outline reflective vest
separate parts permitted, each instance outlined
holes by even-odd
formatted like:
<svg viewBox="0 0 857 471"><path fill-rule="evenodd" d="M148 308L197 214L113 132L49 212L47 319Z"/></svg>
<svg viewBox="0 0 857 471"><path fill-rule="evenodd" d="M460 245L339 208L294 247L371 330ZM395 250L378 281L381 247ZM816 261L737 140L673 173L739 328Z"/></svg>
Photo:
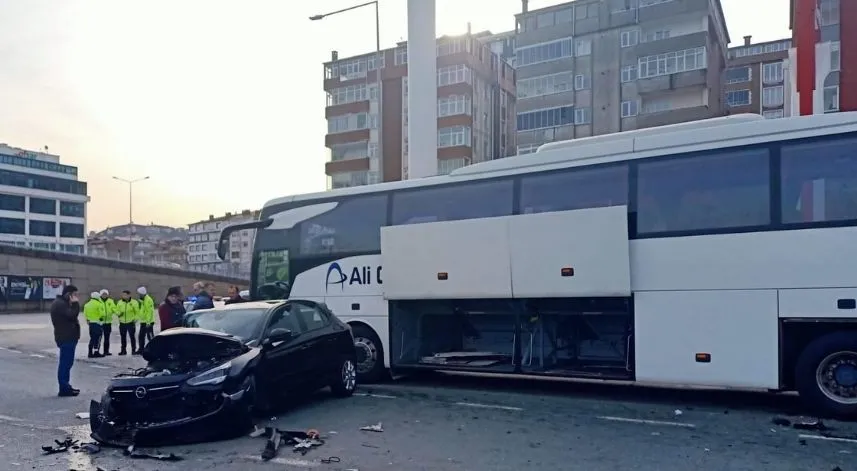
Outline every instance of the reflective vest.
<svg viewBox="0 0 857 471"><path fill-rule="evenodd" d="M141 298L136 300L138 304L138 319L141 324L154 324L155 306L153 298L147 294Z"/></svg>
<svg viewBox="0 0 857 471"><path fill-rule="evenodd" d="M104 308L102 320L102 324L112 324L114 314L116 314L116 304L114 300L110 298L102 300Z"/></svg>
<svg viewBox="0 0 857 471"><path fill-rule="evenodd" d="M104 303L99 299L91 299L84 305L83 309L85 317L88 323L100 324L104 316Z"/></svg>
<svg viewBox="0 0 857 471"><path fill-rule="evenodd" d="M116 314L119 320L119 322L124 324L136 322L139 317L139 310L138 303L133 300L121 300L116 303Z"/></svg>

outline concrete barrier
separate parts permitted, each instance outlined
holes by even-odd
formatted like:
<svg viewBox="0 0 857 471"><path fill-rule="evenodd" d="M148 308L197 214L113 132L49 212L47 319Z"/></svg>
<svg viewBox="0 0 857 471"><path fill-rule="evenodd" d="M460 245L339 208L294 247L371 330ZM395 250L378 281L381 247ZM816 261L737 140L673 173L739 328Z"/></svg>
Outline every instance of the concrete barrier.
<svg viewBox="0 0 857 471"><path fill-rule="evenodd" d="M105 289L109 290L112 298L118 298L122 290L127 289L133 292L140 286L145 286L156 302L160 302L164 297L168 288L172 286L181 286L187 295L191 293L193 283L197 281L211 282L215 284L217 295L225 295L229 285L235 285L242 289L247 289L250 281L235 278L198 272L132 263L94 257L0 245L0 277L31 277L40 281L44 277L71 278L73 284L80 289L83 300L87 299L90 292ZM46 311L52 300L34 300L27 302L11 301L4 294L0 299L0 312L11 312Z"/></svg>

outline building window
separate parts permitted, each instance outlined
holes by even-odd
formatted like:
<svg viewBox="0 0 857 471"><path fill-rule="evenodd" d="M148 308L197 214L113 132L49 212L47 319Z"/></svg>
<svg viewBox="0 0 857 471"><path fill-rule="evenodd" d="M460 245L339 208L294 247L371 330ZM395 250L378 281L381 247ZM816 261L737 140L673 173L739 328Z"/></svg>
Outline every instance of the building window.
<svg viewBox="0 0 857 471"><path fill-rule="evenodd" d="M513 208L513 179L508 179L460 184L393 192L392 225L399 225L442 221L450 221L511 215Z"/></svg>
<svg viewBox="0 0 857 471"><path fill-rule="evenodd" d="M438 86L442 86L459 83L471 83L471 71L469 67L461 64L439 68L437 74L437 82Z"/></svg>
<svg viewBox="0 0 857 471"><path fill-rule="evenodd" d="M69 238L84 238L85 234L83 224L68 223L60 222L60 237Z"/></svg>
<svg viewBox="0 0 857 471"><path fill-rule="evenodd" d="M839 111L839 85L835 86L830 86L824 87L823 92L823 104L824 108L823 110L825 113L830 112L834 112Z"/></svg>
<svg viewBox="0 0 857 471"><path fill-rule="evenodd" d="M574 124L577 125L589 124L591 119L591 113L589 108L574 108Z"/></svg>
<svg viewBox="0 0 857 471"><path fill-rule="evenodd" d="M328 92L328 106L333 106L368 100L368 87L364 84L336 88Z"/></svg>
<svg viewBox="0 0 857 471"><path fill-rule="evenodd" d="M575 90L583 90L591 88L591 78L587 75L579 74L574 77L574 82Z"/></svg>
<svg viewBox="0 0 857 471"><path fill-rule="evenodd" d="M25 219L12 218L0 217L0 234L8 234L25 235Z"/></svg>
<svg viewBox="0 0 857 471"><path fill-rule="evenodd" d="M641 79L671 74L695 70L705 69L707 67L705 46L685 50L643 57L639 59L639 77Z"/></svg>
<svg viewBox="0 0 857 471"><path fill-rule="evenodd" d="M763 65L763 83L778 83L783 81L783 62L776 62L774 63L767 63Z"/></svg>
<svg viewBox="0 0 857 471"><path fill-rule="evenodd" d="M441 117L467 114L468 116L471 112L471 100L469 96L465 95L453 95L438 99L438 117Z"/></svg>
<svg viewBox="0 0 857 471"><path fill-rule="evenodd" d="M567 38L545 43L516 49L516 63L518 67L556 60L563 58L568 58L573 56L573 39Z"/></svg>
<svg viewBox="0 0 857 471"><path fill-rule="evenodd" d="M763 106L768 107L773 107L782 106L784 102L784 86L776 86L774 87L767 87L763 89Z"/></svg>
<svg viewBox="0 0 857 471"><path fill-rule="evenodd" d="M438 164L437 169L439 175L446 175L457 169L468 165L468 158L456 158L454 159L446 159L438 160Z"/></svg>
<svg viewBox="0 0 857 471"><path fill-rule="evenodd" d="M669 111L671 108L671 103L668 99L662 98L660 99L656 99L644 102L642 108L644 114L656 113L661 112Z"/></svg>
<svg viewBox="0 0 857 471"><path fill-rule="evenodd" d="M354 171L338 172L331 175L331 189L347 188L352 187L366 185L368 184L369 171L364 170L360 171Z"/></svg>
<svg viewBox="0 0 857 471"><path fill-rule="evenodd" d="M337 202L336 207L322 214L303 221L299 224L300 244L300 255L335 255L366 252L376 252L380 250L380 227L387 224L387 196L383 194L367 196L360 196Z"/></svg>
<svg viewBox="0 0 857 471"><path fill-rule="evenodd" d="M377 122L376 116L365 113L360 113L336 116L332 117L328 119L328 133L331 134L368 129L375 129Z"/></svg>
<svg viewBox="0 0 857 471"><path fill-rule="evenodd" d="M592 41L589 39L583 39L575 41L575 55L579 57L591 55L592 51Z"/></svg>
<svg viewBox="0 0 857 471"><path fill-rule="evenodd" d="M438 131L438 147L440 148L460 146L471 146L471 131L470 127L462 126L454 126L452 127L440 128Z"/></svg>
<svg viewBox="0 0 857 471"><path fill-rule="evenodd" d="M820 0L818 5L819 9L821 26L828 26L838 24L840 23L840 0Z"/></svg>
<svg viewBox="0 0 857 471"><path fill-rule="evenodd" d="M854 151L857 146L857 139L851 138L818 143L784 145L781 150L782 219L784 223L802 223L849 220L857 219L857 155Z"/></svg>
<svg viewBox="0 0 857 471"><path fill-rule="evenodd" d="M394 61L395 65L403 65L408 63L407 47L399 47L395 50L394 57Z"/></svg>
<svg viewBox="0 0 857 471"><path fill-rule="evenodd" d="M461 38L457 39L447 39L436 46L437 55L438 57L448 55L469 51L469 38Z"/></svg>
<svg viewBox="0 0 857 471"><path fill-rule="evenodd" d="M639 30L629 30L621 32L620 37L621 47L631 47L636 45L639 41Z"/></svg>
<svg viewBox="0 0 857 471"><path fill-rule="evenodd" d="M56 223L52 221L29 220L29 235L34 236L41 236L56 237Z"/></svg>
<svg viewBox="0 0 857 471"><path fill-rule="evenodd" d="M78 217L83 218L85 214L85 203L68 202L62 201L60 203L60 216Z"/></svg>
<svg viewBox="0 0 857 471"><path fill-rule="evenodd" d="M764 118L771 119L783 118L784 116L784 110L780 109L778 110L769 110L763 111L762 115Z"/></svg>
<svg viewBox="0 0 857 471"><path fill-rule="evenodd" d="M541 76L525 79L519 79L516 84L516 89L518 94L518 98L524 98L533 97L565 92L572 89L574 76L572 72L563 72L561 73Z"/></svg>
<svg viewBox="0 0 857 471"><path fill-rule="evenodd" d="M575 11L575 19L580 20L590 18L598 18L598 3L588 3L590 4L576 6Z"/></svg>
<svg viewBox="0 0 857 471"><path fill-rule="evenodd" d="M638 100L630 100L628 101L623 101L621 104L621 117L625 118L626 117L630 117L638 115Z"/></svg>
<svg viewBox="0 0 857 471"><path fill-rule="evenodd" d="M652 42L670 38L670 30L657 30L655 31L651 31L643 33L641 37L641 42Z"/></svg>
<svg viewBox="0 0 857 471"><path fill-rule="evenodd" d="M331 146L331 161L338 161L359 159L368 157L368 141L361 141L359 142L355 142L340 144L335 144Z"/></svg>
<svg viewBox="0 0 857 471"><path fill-rule="evenodd" d="M0 164L4 164L9 165L36 169L76 176L79 170L75 167L37 160L27 157L7 155L0 155Z"/></svg>
<svg viewBox="0 0 857 471"><path fill-rule="evenodd" d="M731 107L749 105L751 101L751 94L750 90L746 89L742 90L727 91L725 95L726 102L727 106Z"/></svg>
<svg viewBox="0 0 857 471"><path fill-rule="evenodd" d="M12 171L2 170L0 173L0 185L6 185L24 188L82 195L87 195L87 184L83 182L72 180Z"/></svg>
<svg viewBox="0 0 857 471"><path fill-rule="evenodd" d="M517 114L517 131L523 131L548 128L573 124L574 120L573 106L566 106L527 112Z"/></svg>
<svg viewBox="0 0 857 471"><path fill-rule="evenodd" d="M725 76L725 80L727 84L749 82L752 78L752 69L749 67L739 67L735 68L727 69Z"/></svg>
<svg viewBox="0 0 857 471"><path fill-rule="evenodd" d="M627 204L628 194L628 169L626 165L611 166L607 167L569 170L522 176L520 187L520 212L525 214L605 207Z"/></svg>
<svg viewBox="0 0 857 471"><path fill-rule="evenodd" d="M841 61L840 42L836 41L831 43L831 71L840 71L841 65Z"/></svg>
<svg viewBox="0 0 857 471"><path fill-rule="evenodd" d="M56 201L51 199L46 199L33 197L29 197L29 213L56 215Z"/></svg>
<svg viewBox="0 0 857 471"><path fill-rule="evenodd" d="M24 212L26 207L26 201L24 196L6 195L0 194L0 210L9 211L13 211Z"/></svg>
<svg viewBox="0 0 857 471"><path fill-rule="evenodd" d="M622 67L621 72L621 81L624 83L631 82L637 79L637 65L627 65Z"/></svg>
<svg viewBox="0 0 857 471"><path fill-rule="evenodd" d="M646 234L760 226L770 224L770 183L768 149L760 150L728 150L717 154L675 158L663 161L643 162L638 165L637 218L637 234Z"/></svg>

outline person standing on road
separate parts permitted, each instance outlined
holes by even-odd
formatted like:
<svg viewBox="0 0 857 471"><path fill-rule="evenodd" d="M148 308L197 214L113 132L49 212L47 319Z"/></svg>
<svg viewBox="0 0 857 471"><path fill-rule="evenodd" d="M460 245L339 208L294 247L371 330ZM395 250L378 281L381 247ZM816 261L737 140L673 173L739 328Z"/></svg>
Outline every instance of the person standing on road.
<svg viewBox="0 0 857 471"><path fill-rule="evenodd" d="M103 288L100 292L100 298L104 305L104 309L102 322L103 344L104 345L103 352L103 356L111 356L110 349L110 338L112 330L113 317L116 313L116 305L113 299L109 297L109 291Z"/></svg>
<svg viewBox="0 0 857 471"><path fill-rule="evenodd" d="M120 301L116 302L116 311L119 322L119 328L121 343L120 356L124 356L128 354L127 347L128 337L130 337L131 350L132 354L137 354L136 323L139 317L139 303L131 299L131 292L123 289Z"/></svg>
<svg viewBox="0 0 857 471"><path fill-rule="evenodd" d="M196 300L194 303L193 310L206 309L213 309L214 307L213 301L214 291L214 284L209 282L210 283L197 282L194 286L195 291L199 289Z"/></svg>
<svg viewBox="0 0 857 471"><path fill-rule="evenodd" d="M139 330L138 349L136 353L140 354L147 341L151 341L154 336L154 318L155 304L153 298L147 294L147 289L142 286L137 289L139 297L137 301L139 311Z"/></svg>
<svg viewBox="0 0 857 471"><path fill-rule="evenodd" d="M244 302L240 295L240 291L238 287L233 285L228 288L228 297L225 301L225 304L230 305L228 304L240 303Z"/></svg>
<svg viewBox="0 0 857 471"><path fill-rule="evenodd" d="M89 301L84 305L83 309L86 320L88 324L89 332L88 358L99 358L103 356L99 353L102 333L103 333L102 325L104 304L100 297L100 292L91 292Z"/></svg>
<svg viewBox="0 0 857 471"><path fill-rule="evenodd" d="M54 331L55 342L59 350L57 377L59 388L58 397L71 397L79 395L80 390L71 386L70 381L71 370L73 365L76 347L80 337L80 328L79 319L80 307L77 288L73 285L67 285L59 296L52 302L50 313Z"/></svg>
<svg viewBox="0 0 857 471"><path fill-rule="evenodd" d="M160 331L162 332L171 328L181 327L186 310L183 304L181 288L177 286L169 288L164 301L158 308L158 312L160 323Z"/></svg>

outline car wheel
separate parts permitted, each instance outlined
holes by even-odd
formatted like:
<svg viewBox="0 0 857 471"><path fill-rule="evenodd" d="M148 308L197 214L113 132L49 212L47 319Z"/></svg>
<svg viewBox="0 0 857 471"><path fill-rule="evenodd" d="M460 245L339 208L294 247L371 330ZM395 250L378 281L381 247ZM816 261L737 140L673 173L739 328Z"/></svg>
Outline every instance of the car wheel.
<svg viewBox="0 0 857 471"><path fill-rule="evenodd" d="M353 395L357 384L357 369L353 358L344 358L341 363L338 374L338 378L330 385L333 394L338 397L347 397Z"/></svg>
<svg viewBox="0 0 857 471"><path fill-rule="evenodd" d="M384 365L384 355L382 343L373 330L363 325L358 324L353 327L354 342L357 356L356 366L357 370L357 379L362 384L373 383L382 381L385 377L387 372Z"/></svg>
<svg viewBox="0 0 857 471"><path fill-rule="evenodd" d="M846 419L857 418L857 336L852 332L839 332L823 336L809 343L800 355L796 364L795 373L796 386L802 400L819 415Z"/></svg>

